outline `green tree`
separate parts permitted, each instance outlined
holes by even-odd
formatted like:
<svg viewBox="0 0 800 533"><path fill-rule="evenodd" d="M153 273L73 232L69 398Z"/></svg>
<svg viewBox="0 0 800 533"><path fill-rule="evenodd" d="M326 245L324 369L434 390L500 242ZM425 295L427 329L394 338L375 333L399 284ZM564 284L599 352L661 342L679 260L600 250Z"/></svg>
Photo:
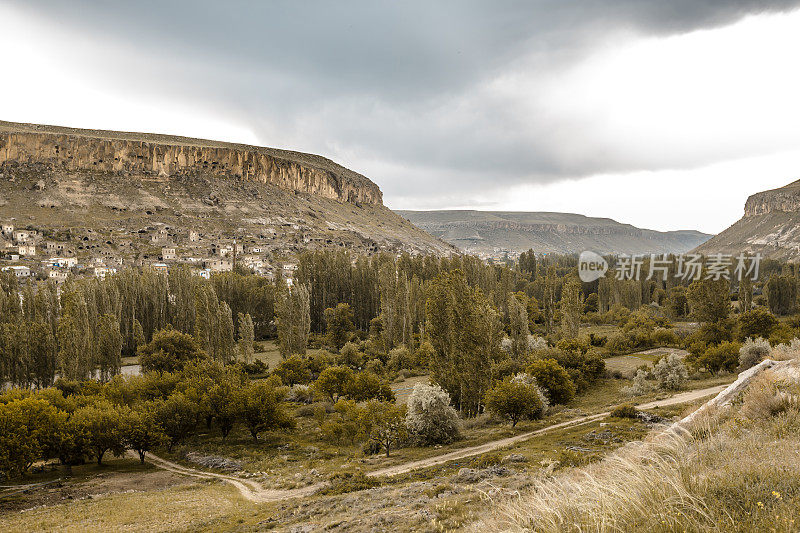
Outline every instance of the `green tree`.
<svg viewBox="0 0 800 533"><path fill-rule="evenodd" d="M366 371L356 373L350 384L347 394L349 397L358 402L376 399L383 401L392 402L396 399L388 381L382 379L373 373Z"/></svg>
<svg viewBox="0 0 800 533"><path fill-rule="evenodd" d="M508 303L509 315L509 323L510 337L512 342L511 347L512 357L518 361L523 359L528 350L528 336L530 335L528 315L525 304L525 294L510 294Z"/></svg>
<svg viewBox="0 0 800 533"><path fill-rule="evenodd" d="M123 343L123 339L118 322L115 316L107 314L99 316L97 332L97 349L96 353L97 359L96 363L100 372L100 378L102 382L106 382L112 377L120 372L121 366L121 355Z"/></svg>
<svg viewBox="0 0 800 533"><path fill-rule="evenodd" d="M123 442L126 447L137 452L141 463L144 464L146 453L159 446L164 443L166 437L156 419L155 407L151 402L147 402L134 409L129 411L124 418L122 424L122 428Z"/></svg>
<svg viewBox="0 0 800 533"><path fill-rule="evenodd" d="M739 339L743 340L749 337L754 338L762 337L768 339L778 325L778 320L774 315L764 308L756 308L749 311L744 312L739 315Z"/></svg>
<svg viewBox="0 0 800 533"><path fill-rule="evenodd" d="M239 417L248 429L253 439L257 442L259 433L274 429L293 427L294 422L285 410L282 404L282 393L269 381L255 382L239 390L237 403L239 412Z"/></svg>
<svg viewBox="0 0 800 533"><path fill-rule="evenodd" d="M275 368L272 373L280 378L283 384L291 386L297 384L306 384L310 383L312 379L311 372L308 366L308 362L298 355L294 355L282 361Z"/></svg>
<svg viewBox="0 0 800 533"><path fill-rule="evenodd" d="M728 318L730 311L730 303L729 282L723 278L718 280L704 279L695 281L690 285L688 293L688 299L690 306L692 315L701 323L711 323L720 322Z"/></svg>
<svg viewBox="0 0 800 533"><path fill-rule="evenodd" d="M534 384L529 384L509 378L497 383L487 392L485 401L487 410L499 417L510 421L513 427L523 418L533 419L542 418L544 405Z"/></svg>
<svg viewBox="0 0 800 533"><path fill-rule="evenodd" d="M87 304L82 294L75 289L62 294L63 313L58 323L58 340L59 350L58 355L60 374L63 378L73 380L82 380L90 378L93 370L94 356L94 341L90 325Z"/></svg>
<svg viewBox="0 0 800 533"><path fill-rule="evenodd" d="M254 326L252 318L249 314L245 314L239 313L238 317L239 335L239 352L245 363L251 363L254 357L255 350L254 347Z"/></svg>
<svg viewBox="0 0 800 533"><path fill-rule="evenodd" d="M284 290L276 302L276 321L280 352L284 358L294 354L305 355L310 331L309 298L309 290L303 285L296 285L290 290Z"/></svg>
<svg viewBox="0 0 800 533"><path fill-rule="evenodd" d="M561 303L561 321L562 331L565 337L570 338L576 338L579 332L581 313L584 306L580 280L571 276L563 288Z"/></svg>
<svg viewBox="0 0 800 533"><path fill-rule="evenodd" d="M320 393L330 398L334 403L341 397L346 396L351 389L354 377L353 372L349 367L341 366L330 366L321 372L314 384L314 389Z"/></svg>
<svg viewBox="0 0 800 533"><path fill-rule="evenodd" d="M182 441L192 433L196 427L199 413L199 406L190 400L182 392L175 392L166 399L157 401L154 405L154 412L155 420L163 430L167 438L168 450L171 451L174 445Z"/></svg>
<svg viewBox="0 0 800 533"><path fill-rule="evenodd" d="M545 393L551 404L566 404L575 396L576 388L574 383L566 369L562 366L554 359L540 359L532 362L527 369L526 372L535 378L537 384L545 389Z"/></svg>
<svg viewBox="0 0 800 533"><path fill-rule="evenodd" d="M141 347L138 352L143 372L157 371L162 372L175 372L180 370L189 362L208 357L199 347L193 336L174 330L169 325L166 329L158 331L153 337L151 342Z"/></svg>
<svg viewBox="0 0 800 533"><path fill-rule="evenodd" d="M405 409L392 402L386 402L375 400L368 401L361 411L359 418L362 434L385 451L388 458L391 450L408 435L405 423Z"/></svg>
<svg viewBox="0 0 800 533"><path fill-rule="evenodd" d="M77 426L81 427L87 436L87 444L97 461L98 466L102 464L102 459L107 451L111 451L117 456L121 456L125 449L123 437L123 422L125 415L120 409L105 401L101 401L79 409L73 415L73 421Z"/></svg>
<svg viewBox="0 0 800 533"><path fill-rule="evenodd" d="M328 308L324 310L324 315L326 326L326 341L329 346L338 351L348 342L355 328L353 321L353 312L348 303L340 303L334 308Z"/></svg>
<svg viewBox="0 0 800 533"><path fill-rule="evenodd" d="M485 394L490 385L491 361L499 349L501 328L498 314L481 290L471 287L462 271L455 270L438 276L431 284L426 304L427 334L434 348L434 355L431 362L432 379L449 393L461 411L471 415L478 413Z"/></svg>

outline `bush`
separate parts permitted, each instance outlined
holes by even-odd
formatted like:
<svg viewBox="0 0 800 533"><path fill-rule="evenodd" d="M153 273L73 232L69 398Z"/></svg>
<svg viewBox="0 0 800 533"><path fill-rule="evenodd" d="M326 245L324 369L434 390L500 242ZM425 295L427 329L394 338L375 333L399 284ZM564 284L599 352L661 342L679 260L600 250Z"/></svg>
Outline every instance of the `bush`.
<svg viewBox="0 0 800 533"><path fill-rule="evenodd" d="M778 344L772 349L771 358L777 360L788 360L800 357L800 339L795 338L791 340L791 342L787 344Z"/></svg>
<svg viewBox="0 0 800 533"><path fill-rule="evenodd" d="M755 338L760 337L768 339L773 331L778 325L778 321L774 315L764 308L757 308L741 314L738 319L739 323L739 339L745 339L749 337Z"/></svg>
<svg viewBox="0 0 800 533"><path fill-rule="evenodd" d="M444 444L452 442L460 438L461 424L456 411L451 405L451 400L447 392L437 385L429 385L418 383L414 388L407 402L406 425L414 441L422 445Z"/></svg>
<svg viewBox="0 0 800 533"><path fill-rule="evenodd" d="M535 419L542 418L545 406L541 399L539 389L533 384L527 384L519 380L508 379L497 383L487 392L485 400L486 408L493 414L501 418L511 421L513 428L522 418Z"/></svg>
<svg viewBox="0 0 800 533"><path fill-rule="evenodd" d="M388 367L394 370L410 369L414 366L412 360L413 358L411 352L404 346L400 346L393 349L389 352Z"/></svg>
<svg viewBox="0 0 800 533"><path fill-rule="evenodd" d="M651 344L657 346L675 346L679 344L679 340L673 329L661 328L656 328L651 335Z"/></svg>
<svg viewBox="0 0 800 533"><path fill-rule="evenodd" d="M641 396L647 394L653 390L653 385L648 380L649 372L642 369L638 369L633 379L632 385L621 389L621 392L627 396Z"/></svg>
<svg viewBox="0 0 800 533"><path fill-rule="evenodd" d="M554 359L546 359L532 362L527 369L527 373L535 378L537 384L545 389L545 394L551 404L565 404L573 398L576 392L575 385L568 372Z"/></svg>
<svg viewBox="0 0 800 533"><path fill-rule="evenodd" d="M638 418L638 410L631 404L622 404L613 409L610 414L611 417L622 418L627 418L634 419Z"/></svg>
<svg viewBox="0 0 800 533"><path fill-rule="evenodd" d="M688 377L688 372L685 366L679 357L675 354L669 354L668 356L659 360L653 369L652 374L658 384L659 389L664 390L676 390L681 389Z"/></svg>
<svg viewBox="0 0 800 533"><path fill-rule="evenodd" d="M613 355L628 353L632 350L633 344L627 335L621 332L616 332L609 337L605 346L609 352Z"/></svg>
<svg viewBox="0 0 800 533"><path fill-rule="evenodd" d="M283 384L291 386L298 384L308 384L311 380L311 372L308 366L308 362L299 355L294 355L282 361L276 367L272 372L273 375L278 376Z"/></svg>
<svg viewBox="0 0 800 533"><path fill-rule="evenodd" d="M696 358L692 362L696 368L704 367L713 374L715 374L721 371L726 371L730 372L735 370L739 363L739 352L741 345L734 342L723 342L716 346L712 346L707 349L704 354Z"/></svg>
<svg viewBox="0 0 800 533"><path fill-rule="evenodd" d="M352 399L359 402L374 399L391 402L395 401L395 396L389 385L389 383L371 372L363 371L355 375L351 382L347 395Z"/></svg>
<svg viewBox="0 0 800 533"><path fill-rule="evenodd" d="M789 385L780 381L776 381L773 374L766 370L762 375L757 378L748 388L745 394L741 412L743 416L751 420L757 420L769 418L797 405L798 385Z"/></svg>
<svg viewBox="0 0 800 533"><path fill-rule="evenodd" d="M353 372L349 367L341 366L331 366L324 369L314 384L314 389L318 392L328 397L335 402L341 397L347 395L351 388L353 380Z"/></svg>
<svg viewBox="0 0 800 533"><path fill-rule="evenodd" d="M769 356L771 349L769 342L759 336L757 339L747 338L739 351L739 364L738 371L744 371L754 366L760 362L765 358Z"/></svg>
<svg viewBox="0 0 800 533"><path fill-rule="evenodd" d="M357 345L352 342L348 342L340 349L336 362L337 364L347 366L353 369L357 369L361 367L363 362L363 355L359 350Z"/></svg>

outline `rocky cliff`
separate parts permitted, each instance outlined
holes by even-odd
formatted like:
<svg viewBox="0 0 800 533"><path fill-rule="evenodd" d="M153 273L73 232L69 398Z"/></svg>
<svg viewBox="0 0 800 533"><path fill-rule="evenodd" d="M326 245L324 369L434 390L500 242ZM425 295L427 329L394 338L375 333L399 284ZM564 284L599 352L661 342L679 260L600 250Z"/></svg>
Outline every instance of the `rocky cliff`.
<svg viewBox="0 0 800 533"><path fill-rule="evenodd" d="M163 248L176 247L179 259L198 263L235 239L254 254L270 263L309 249L343 248L357 253L396 252L450 254L456 249L423 231L383 206L380 188L367 178L320 156L297 152L161 135L100 131L0 122L0 222L36 232L41 246L47 244L53 250L72 250L83 262L101 260L110 265L158 261ZM0 257L17 250L7 235L0 235Z"/></svg>
<svg viewBox="0 0 800 533"><path fill-rule="evenodd" d="M781 188L761 192L751 195L745 203L744 216L730 227L697 248L695 252L707 254L722 253L726 254L753 253L759 252L766 257L796 261L800 260L800 179Z"/></svg>
<svg viewBox="0 0 800 533"><path fill-rule="evenodd" d="M496 255L504 251L520 252L531 248L540 253L579 253L584 250L592 250L603 253L618 253L633 254L685 252L707 239L708 235L692 230L665 232L642 229L605 218L594 218L576 214L539 212L497 212L464 210L460 211L398 211L401 215L428 232L468 252Z"/></svg>
<svg viewBox="0 0 800 533"><path fill-rule="evenodd" d="M28 164L35 163L66 171L86 171L117 174L122 176L163 177L209 175L247 181L254 181L274 185L287 190L303 192L350 203L382 204L382 195L378 186L365 177L319 156L297 152L260 147L161 135L90 130L0 122L0 165L7 163Z"/></svg>

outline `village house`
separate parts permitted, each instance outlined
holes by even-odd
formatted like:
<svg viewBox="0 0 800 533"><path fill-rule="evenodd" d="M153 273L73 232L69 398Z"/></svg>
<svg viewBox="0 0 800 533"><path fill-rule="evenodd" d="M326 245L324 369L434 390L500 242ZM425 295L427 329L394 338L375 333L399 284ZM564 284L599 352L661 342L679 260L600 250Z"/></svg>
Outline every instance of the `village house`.
<svg viewBox="0 0 800 533"><path fill-rule="evenodd" d="M203 261L204 268L208 269L213 272L217 272L232 271L233 267L232 261L220 258L208 258Z"/></svg>
<svg viewBox="0 0 800 533"><path fill-rule="evenodd" d="M194 231L190 231L189 234L189 241L193 243L201 241L200 240L200 235L198 232Z"/></svg>
<svg viewBox="0 0 800 533"><path fill-rule="evenodd" d="M27 278L31 276L31 272L29 267L20 265L16 265L12 266L7 266L0 269L4 272L10 272L14 274L18 278Z"/></svg>
<svg viewBox="0 0 800 533"><path fill-rule="evenodd" d="M14 230L12 235L14 242L19 243L26 243L30 240L32 236L30 232L26 230Z"/></svg>
<svg viewBox="0 0 800 533"><path fill-rule="evenodd" d="M177 259L176 250L174 247L162 247L161 259L164 261L173 260Z"/></svg>
<svg viewBox="0 0 800 533"><path fill-rule="evenodd" d="M94 276L98 278L103 279L108 275L115 274L117 270L116 268L112 268L104 266L98 266L94 268Z"/></svg>
<svg viewBox="0 0 800 533"><path fill-rule="evenodd" d="M47 273L48 279L52 280L58 283L63 283L67 279L69 275L69 271L65 270L57 269L50 269Z"/></svg>
<svg viewBox="0 0 800 533"><path fill-rule="evenodd" d="M160 262L156 262L158 263L153 263L151 266L155 271L162 272L166 273L168 270L168 265L164 263Z"/></svg>
<svg viewBox="0 0 800 533"><path fill-rule="evenodd" d="M14 226L11 224L2 224L2 234L6 236L11 237L13 234L14 230Z"/></svg>
<svg viewBox="0 0 800 533"><path fill-rule="evenodd" d="M62 268L71 268L77 266L77 258L73 257L54 257L47 260L47 265L51 267Z"/></svg>
<svg viewBox="0 0 800 533"><path fill-rule="evenodd" d="M19 245L18 248L18 254L21 256L36 256L36 245Z"/></svg>

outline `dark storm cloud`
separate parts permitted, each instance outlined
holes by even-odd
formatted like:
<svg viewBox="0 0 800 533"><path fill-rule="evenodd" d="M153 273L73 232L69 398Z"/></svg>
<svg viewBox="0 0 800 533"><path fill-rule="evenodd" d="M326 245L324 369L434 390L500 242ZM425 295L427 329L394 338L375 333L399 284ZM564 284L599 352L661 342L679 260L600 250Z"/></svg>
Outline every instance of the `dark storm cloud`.
<svg viewBox="0 0 800 533"><path fill-rule="evenodd" d="M456 184L463 190L525 182L543 182L586 173L631 169L618 160L563 161L552 148L565 134L554 135L546 117L518 115L513 103L485 88L493 78L520 69L546 77L547 73L577 61L606 33L624 30L645 35L667 35L728 24L748 14L796 8L800 1L710 1L686 0L650 1L452 1L426 2L366 1L177 2L144 0L136 2L26 0L19 9L81 34L87 56L77 66L101 85L134 97L143 94L192 100L198 106L213 107L253 130L264 144L318 152L363 171L387 169L385 175L372 175L390 196L418 182L434 193L443 194Z"/></svg>

